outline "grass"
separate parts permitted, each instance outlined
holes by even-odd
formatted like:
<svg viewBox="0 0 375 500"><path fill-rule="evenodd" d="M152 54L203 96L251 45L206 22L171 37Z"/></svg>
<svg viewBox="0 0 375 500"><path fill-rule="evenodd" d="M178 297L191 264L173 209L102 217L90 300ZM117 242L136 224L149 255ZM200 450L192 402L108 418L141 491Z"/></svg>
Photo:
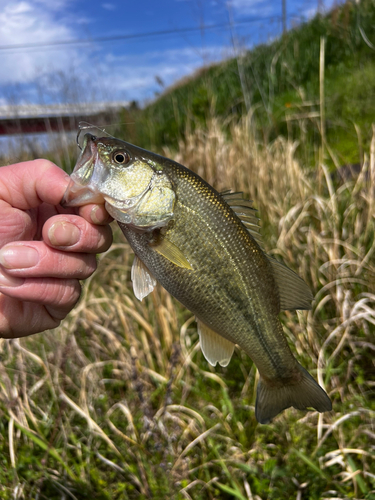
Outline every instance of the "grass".
<svg viewBox="0 0 375 500"><path fill-rule="evenodd" d="M257 425L254 414L257 373L250 359L237 348L229 367L212 369L200 353L195 321L191 314L159 287L141 303L134 298L130 278L132 252L115 225L115 244L99 260L99 271L86 281L80 303L58 329L28 338L0 342L0 497L6 499L135 499L164 498L204 500L223 499L375 499L375 382L374 349L375 302L374 227L375 137L364 151L363 174L344 185L334 185L326 165L318 163L312 171L304 169L296 154L297 144L280 137L264 146L257 141L247 115L224 134L221 120L213 119L204 128L189 132L179 141L177 154L167 148L163 151L194 170L220 190L230 187L244 192L252 198L260 213L265 248L299 273L317 294L312 311L281 314L286 335L298 360L315 375L333 400L334 411L328 414L302 413L290 408L268 425Z"/></svg>
<svg viewBox="0 0 375 500"><path fill-rule="evenodd" d="M303 413L290 408L268 425L258 425L254 416L257 373L252 361L237 347L229 367L212 369L201 355L194 317L159 286L141 303L134 298L130 277L133 254L115 224L115 245L98 259L99 271L85 283L80 303L57 330L18 340L0 340L0 498L9 499L225 499L375 499L375 296L374 223L375 147L373 98L374 53L358 34L358 22L369 37L375 15L372 2L366 0L356 4L349 3L326 18L319 18L268 46L259 47L242 58L203 70L200 75L166 94L143 112L134 108L126 112L127 130L118 130L119 137L144 147L153 147L189 167L219 189L243 190L259 210L265 249L300 274L316 295L310 312L284 312L280 316L294 355L319 381L332 398L334 411L328 414ZM319 47L321 36L326 37L325 107L326 142L320 134ZM363 167L360 175L341 185L329 174L333 167L358 160ZM59 139L51 148L50 158L69 171L76 154ZM247 77L245 89L238 78L238 63L242 64ZM30 159L30 153L17 152L17 160ZM244 91L252 105L245 110Z"/></svg>
<svg viewBox="0 0 375 500"><path fill-rule="evenodd" d="M143 110L136 109L124 110L123 123L120 134L132 142L148 149L158 149L167 145L177 150L179 138L195 130L207 129L211 120L219 117L226 132L230 133L232 121L236 122L245 114L251 111L258 138L266 146L281 136L292 141L301 141L296 156L304 163L313 168L317 161L317 151L321 143L319 124L320 102L319 59L321 40L325 39L325 54L326 132L329 142L335 148L340 164L363 162L362 148L369 149L371 140L371 126L375 119L374 83L375 79L375 53L372 36L375 19L375 5L373 0L363 0L359 2L349 1L335 8L325 16L318 16L306 23L298 25L276 40L256 47L250 51L244 51L237 57L203 68L195 74L169 89ZM329 168L333 169L335 165L329 156L326 160Z"/></svg>

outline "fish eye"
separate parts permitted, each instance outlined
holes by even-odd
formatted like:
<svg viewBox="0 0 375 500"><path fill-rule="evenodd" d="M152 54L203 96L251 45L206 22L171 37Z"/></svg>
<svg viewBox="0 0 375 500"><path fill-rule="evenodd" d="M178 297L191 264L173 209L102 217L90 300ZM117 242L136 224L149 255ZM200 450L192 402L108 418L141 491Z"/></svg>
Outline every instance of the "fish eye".
<svg viewBox="0 0 375 500"><path fill-rule="evenodd" d="M115 163L120 164L125 164L129 162L130 161L130 157L129 156L126 152L122 151L116 151L113 155L113 159Z"/></svg>

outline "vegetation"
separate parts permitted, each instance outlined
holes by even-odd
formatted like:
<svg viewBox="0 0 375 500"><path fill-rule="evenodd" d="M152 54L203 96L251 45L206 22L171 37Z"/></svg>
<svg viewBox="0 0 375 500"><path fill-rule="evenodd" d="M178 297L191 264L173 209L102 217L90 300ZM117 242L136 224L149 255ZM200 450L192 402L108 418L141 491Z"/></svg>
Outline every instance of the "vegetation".
<svg viewBox="0 0 375 500"><path fill-rule="evenodd" d="M228 133L231 122L250 112L258 141L266 144L281 135L290 140L301 140L300 134L303 130L302 144L297 153L303 164L313 167L317 161L320 142L320 107L321 97L320 58L322 43L324 43L324 65L325 125L327 138L335 148L340 164L363 161L363 147L368 147L371 139L371 125L375 118L375 41L372 36L375 19L375 4L373 0L362 0L358 3L349 1L342 6L334 9L326 16L317 16L310 22L297 26L275 41L255 48L223 63L204 68L195 75L170 89L143 110L134 107L124 112L122 135L132 142L152 150L167 145L176 148L179 138L198 128L206 128L209 121L216 116L222 118L222 123ZM326 160L331 169L333 163L329 156Z"/></svg>
<svg viewBox="0 0 375 500"><path fill-rule="evenodd" d="M141 303L135 299L130 281L131 251L115 227L117 243L99 260L99 271L86 282L80 304L56 331L19 340L1 342L0 384L1 442L0 494L2 498L73 498L118 499L161 498L192 499L375 498L375 459L374 338L375 310L374 220L375 138L365 160L363 172L358 179L335 189L325 164L318 165L315 175L308 176L295 157L295 144L280 138L261 149L252 135L246 117L231 128L229 141L217 121L210 122L207 131L197 130L181 142L177 158L221 189L229 185L252 195L265 225L265 247L295 269L311 286L317 296L312 311L281 314L285 330L296 356L318 379L333 400L334 412L322 415L288 410L268 425L258 425L253 417L257 375L251 360L238 349L228 367L212 369L201 355L194 317L159 287Z"/></svg>
<svg viewBox="0 0 375 500"><path fill-rule="evenodd" d="M311 311L281 313L284 329L296 357L318 380L332 398L334 411L323 415L289 409L268 425L257 425L254 414L257 373L250 359L237 347L229 367L211 368L201 354L194 317L159 286L142 302L135 300L130 279L132 252L115 225L115 244L99 260L99 271L85 283L81 302L57 330L18 340L0 340L0 499L185 499L204 500L225 499L257 500L293 498L306 500L331 499L375 499L375 358L375 254L375 139L371 126L371 87L373 53L350 27L359 18L365 31L372 22L370 3L363 0L358 7L350 4L336 14L340 30L347 18L348 45L337 43L336 51L352 50L347 58L330 48L331 40L325 30L314 40L308 36L309 25L268 46L258 48L251 57L253 70L248 71L246 56L241 62L248 77L260 73L259 64L267 65L267 50L275 57L274 97L256 109L256 93L270 96L270 78L252 92L249 110L244 114L243 93L237 93L238 73L234 61L205 70L201 80L191 81L162 98L137 117L146 124L141 143L136 139L138 121L129 133L141 145L154 144L158 150L191 168L221 191L229 187L246 192L259 210L265 248L300 274L311 287L316 297ZM356 144L320 128L320 116L287 122L281 117L302 110L308 99L319 98L320 35L326 36L326 123L335 105L327 99L330 89L340 105L335 116L357 125ZM330 176L329 163L340 165L340 157L361 158L361 174L340 184ZM225 86L218 74L233 78L232 108L224 104L223 95L202 82ZM287 84L290 73L305 93L294 107L285 108L285 102L296 103L298 92L292 93ZM298 47L300 59L291 56L282 63L298 34L307 38ZM167 128L168 105L175 104L175 129ZM358 66L350 54L360 45L363 57ZM332 19L316 18L311 26L325 26ZM308 112L322 111L319 101ZM345 74L351 58L352 74ZM68 166L70 152L62 157Z"/></svg>

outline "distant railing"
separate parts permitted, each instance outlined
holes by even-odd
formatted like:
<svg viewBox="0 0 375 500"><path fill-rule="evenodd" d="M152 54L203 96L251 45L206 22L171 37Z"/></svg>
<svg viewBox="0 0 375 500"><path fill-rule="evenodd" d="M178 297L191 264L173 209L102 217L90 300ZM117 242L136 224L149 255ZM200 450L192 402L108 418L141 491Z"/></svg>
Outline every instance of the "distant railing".
<svg viewBox="0 0 375 500"><path fill-rule="evenodd" d="M102 102L70 104L36 105L12 105L0 106L0 135L6 135L70 131L77 130L79 121L88 121L94 125L99 124L103 125L118 112L130 104L126 101L121 101L117 102Z"/></svg>

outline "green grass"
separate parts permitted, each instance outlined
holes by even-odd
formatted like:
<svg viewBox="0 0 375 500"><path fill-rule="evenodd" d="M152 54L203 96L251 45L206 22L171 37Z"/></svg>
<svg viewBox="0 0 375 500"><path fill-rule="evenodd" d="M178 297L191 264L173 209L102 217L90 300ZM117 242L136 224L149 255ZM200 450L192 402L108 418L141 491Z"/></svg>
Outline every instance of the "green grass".
<svg viewBox="0 0 375 500"><path fill-rule="evenodd" d="M366 43L360 30L371 40L375 18L375 3L371 0L363 0L358 3L348 2L325 16L317 16L311 21L295 28L271 43L259 46L239 57L201 69L196 75L184 80L170 89L143 110L125 110L122 121L129 124L121 127L118 132L129 141L150 149L160 149L166 145L176 149L181 138L198 128L206 128L212 118L220 117L223 128L229 133L231 123L247 113L254 117L253 124L259 141L267 144L281 135L301 142L297 153L300 160L311 167L316 164L320 141L320 118L319 63L321 39L325 38L325 119L328 141L334 147L340 164L363 161L362 148L368 148L371 138L371 125L375 118L375 50ZM335 164L329 156L324 159L332 169ZM244 75L242 82L239 75L239 65Z"/></svg>

